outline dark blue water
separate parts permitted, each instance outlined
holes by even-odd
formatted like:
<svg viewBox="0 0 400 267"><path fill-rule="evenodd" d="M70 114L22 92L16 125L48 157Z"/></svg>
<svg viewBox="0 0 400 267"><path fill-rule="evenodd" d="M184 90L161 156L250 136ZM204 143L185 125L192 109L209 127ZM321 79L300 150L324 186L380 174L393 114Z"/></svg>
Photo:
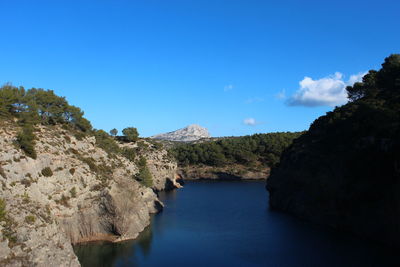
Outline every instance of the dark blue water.
<svg viewBox="0 0 400 267"><path fill-rule="evenodd" d="M117 244L103 243L93 243L74 247L82 266L186 266L190 267L201 266L225 266L229 267L240 266L400 266L400 258L395 252L372 243L302 222L290 216L268 210L268 198L264 182L244 182L201 181L185 183L185 189L159 194L165 205L163 212L153 217L151 226L142 233L137 240Z"/></svg>

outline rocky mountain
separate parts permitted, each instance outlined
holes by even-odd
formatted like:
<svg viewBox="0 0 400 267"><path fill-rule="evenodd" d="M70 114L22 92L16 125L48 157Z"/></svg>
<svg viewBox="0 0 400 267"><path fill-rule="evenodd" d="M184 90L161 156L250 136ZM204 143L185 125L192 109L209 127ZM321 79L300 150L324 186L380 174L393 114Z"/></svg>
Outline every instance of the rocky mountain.
<svg viewBox="0 0 400 267"><path fill-rule="evenodd" d="M169 141L182 142L188 142L195 141L199 140L203 138L207 138L211 137L207 129L200 126L196 124L192 124L184 128L171 132L160 134L150 137L150 138Z"/></svg>
<svg viewBox="0 0 400 267"><path fill-rule="evenodd" d="M400 55L393 55L385 59L380 71L371 70L362 81L347 89L351 101L346 105L339 107L314 121L308 132L297 139L283 154L279 166L273 169L267 183L267 188L270 193L270 204L273 209L285 211L307 220L332 227L393 246L400 246L400 104Z"/></svg>

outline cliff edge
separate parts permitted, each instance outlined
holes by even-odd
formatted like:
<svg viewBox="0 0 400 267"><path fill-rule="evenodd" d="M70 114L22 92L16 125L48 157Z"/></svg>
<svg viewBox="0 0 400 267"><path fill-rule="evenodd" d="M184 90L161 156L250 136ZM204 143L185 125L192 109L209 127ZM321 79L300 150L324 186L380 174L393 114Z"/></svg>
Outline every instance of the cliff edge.
<svg viewBox="0 0 400 267"><path fill-rule="evenodd" d="M0 136L0 234L0 266L80 266L70 244L96 240L108 240L114 242L135 238L150 222L150 214L160 211L163 205L158 199L154 191L177 187L176 176L176 163L168 159L166 151L162 149L156 149L148 142L138 155L147 158L147 166L152 175L153 183L151 187L144 186L136 179L139 168L135 160L130 160L119 154L109 153L98 146L95 136L89 135L82 136L59 125L45 126L41 125L35 126L36 143L34 147L36 154L36 159L27 156L15 143L21 128L13 121L1 121ZM119 144L121 148L127 145Z"/></svg>

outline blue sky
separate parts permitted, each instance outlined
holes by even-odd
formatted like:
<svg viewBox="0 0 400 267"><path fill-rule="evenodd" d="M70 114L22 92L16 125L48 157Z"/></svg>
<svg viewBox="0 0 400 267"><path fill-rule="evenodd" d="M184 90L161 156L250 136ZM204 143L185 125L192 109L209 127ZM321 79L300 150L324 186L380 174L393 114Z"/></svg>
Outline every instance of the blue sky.
<svg viewBox="0 0 400 267"><path fill-rule="evenodd" d="M207 127L213 136L247 135L259 132L294 131L307 129L312 121L335 106L346 102L343 87L361 78L368 69L377 69L388 54L400 52L400 3L396 1L314 1L198 0L186 1L162 0L124 1L120 0L72 1L36 1L0 0L0 84L10 82L18 86L52 89L58 94L66 97L71 104L81 107L95 128L109 130L115 127L120 130L128 126L136 126L143 137L180 128L193 123Z"/></svg>

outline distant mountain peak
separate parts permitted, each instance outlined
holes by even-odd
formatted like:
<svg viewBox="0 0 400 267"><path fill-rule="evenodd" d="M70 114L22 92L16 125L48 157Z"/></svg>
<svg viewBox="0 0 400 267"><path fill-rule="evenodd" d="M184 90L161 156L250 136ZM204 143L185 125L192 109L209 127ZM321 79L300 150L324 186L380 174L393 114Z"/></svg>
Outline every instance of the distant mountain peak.
<svg viewBox="0 0 400 267"><path fill-rule="evenodd" d="M207 129L197 124L192 124L182 128L171 132L155 135L150 138L171 141L177 141L186 142L195 141L203 138L207 138L211 137Z"/></svg>

